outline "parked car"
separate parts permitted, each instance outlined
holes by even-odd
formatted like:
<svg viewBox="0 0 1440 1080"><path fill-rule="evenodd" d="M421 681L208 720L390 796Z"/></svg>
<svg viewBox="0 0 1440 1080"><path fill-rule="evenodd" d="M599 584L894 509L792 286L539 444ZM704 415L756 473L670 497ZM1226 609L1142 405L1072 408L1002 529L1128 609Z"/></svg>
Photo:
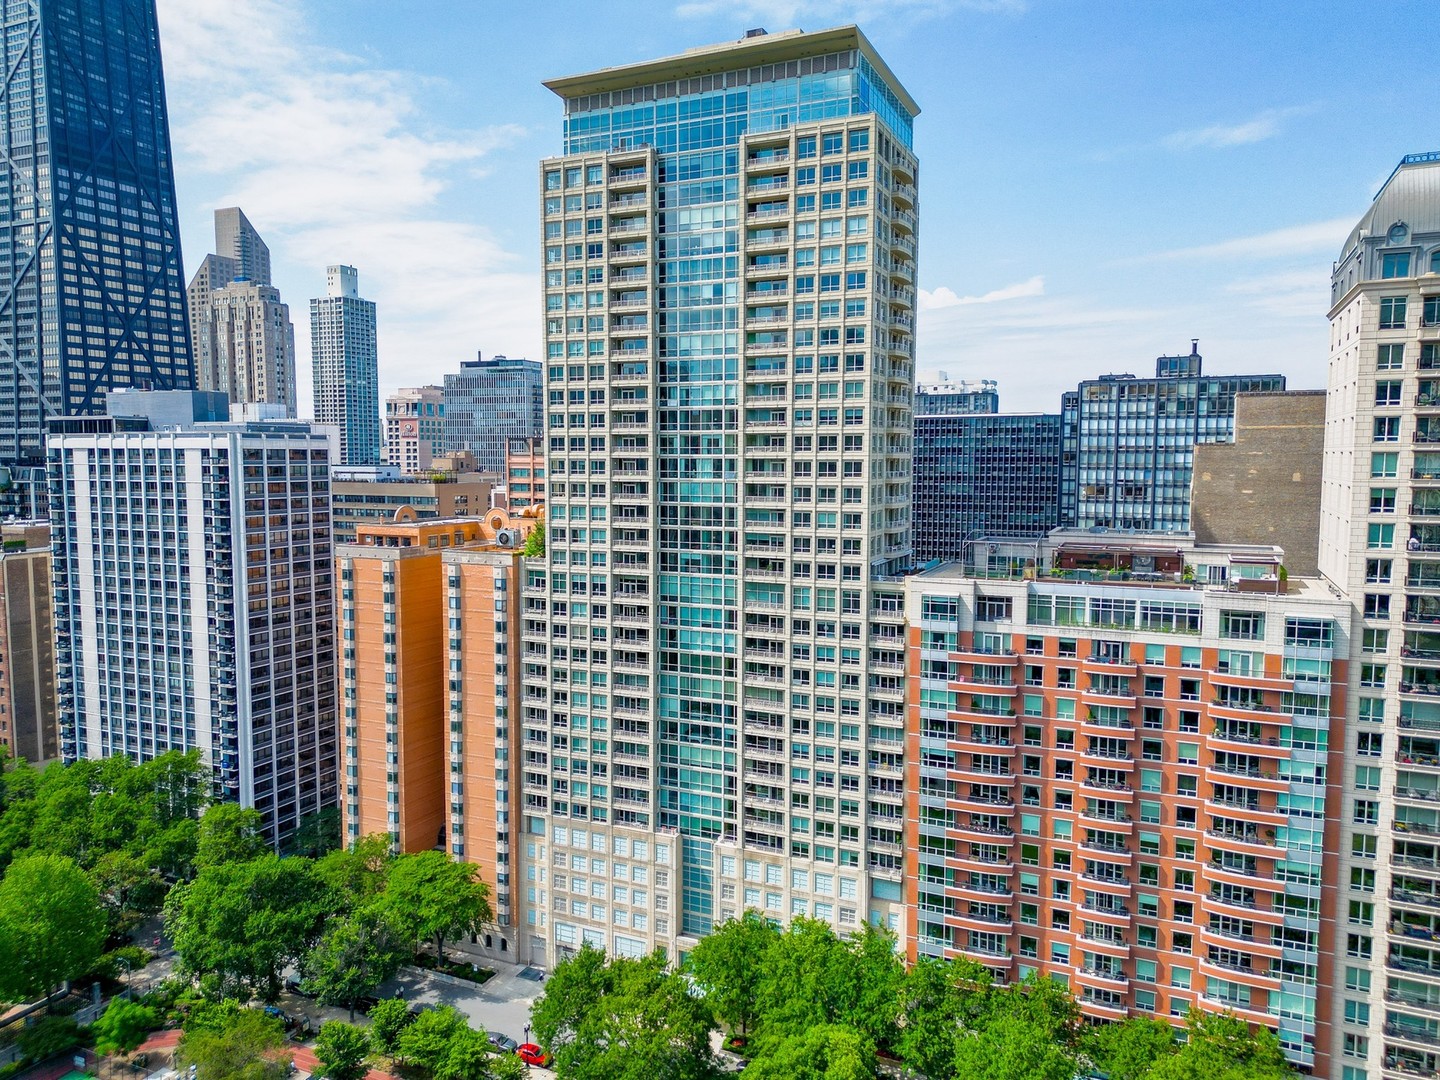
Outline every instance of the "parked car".
<svg viewBox="0 0 1440 1080"><path fill-rule="evenodd" d="M363 995L356 1000L356 1009L360 1012L367 1013L377 1005L380 999L373 995Z"/></svg>
<svg viewBox="0 0 1440 1080"><path fill-rule="evenodd" d="M514 1053L518 1051L519 1044L507 1035L490 1031L486 1036L492 1047L504 1053Z"/></svg>
<svg viewBox="0 0 1440 1080"><path fill-rule="evenodd" d="M515 1052L525 1064L546 1067L551 1063L551 1056L536 1043L524 1043L517 1046Z"/></svg>
<svg viewBox="0 0 1440 1080"><path fill-rule="evenodd" d="M290 979L286 981L285 988L287 991L301 997L308 998L314 998L314 994L304 989L300 980L294 979Z"/></svg>

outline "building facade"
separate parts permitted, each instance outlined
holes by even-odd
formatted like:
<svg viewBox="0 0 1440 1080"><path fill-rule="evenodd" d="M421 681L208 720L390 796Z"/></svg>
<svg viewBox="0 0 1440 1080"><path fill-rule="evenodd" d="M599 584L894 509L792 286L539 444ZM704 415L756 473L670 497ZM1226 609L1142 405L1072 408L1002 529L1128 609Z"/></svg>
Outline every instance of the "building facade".
<svg viewBox="0 0 1440 1080"><path fill-rule="evenodd" d="M539 516L494 510L483 517L363 526L355 543L337 546L341 601L344 798L342 804L346 841L377 833L387 835L398 852L440 848L480 866L493 886L494 923L485 933L483 951L507 960L527 955L527 942L517 923L519 887L522 880L519 790L513 765L520 751L518 642L520 634L523 540Z"/></svg>
<svg viewBox="0 0 1440 1080"><path fill-rule="evenodd" d="M542 430L543 397L541 364L534 361L497 355L487 360L478 355L476 360L462 362L460 372L444 375L443 399L445 408L444 445L448 452L466 451L473 454L480 470L498 475L503 473L506 450L511 439L539 437Z"/></svg>
<svg viewBox="0 0 1440 1080"><path fill-rule="evenodd" d="M193 378L163 74L154 0L115 0L99 5L82 0L41 0L7 4L7 76L0 90L6 152L0 160L5 202L0 224L0 466L12 472L0 506L5 513L43 511L46 420L73 414L103 414L106 388L133 385L188 389ZM125 256L101 259L90 254L104 250Z"/></svg>
<svg viewBox="0 0 1440 1080"><path fill-rule="evenodd" d="M401 476L392 466L376 470L338 469L331 484L334 539L337 544L355 542L359 526L442 518L479 517L489 510L493 485L491 477L475 472L425 478Z"/></svg>
<svg viewBox="0 0 1440 1080"><path fill-rule="evenodd" d="M531 439L512 439L507 447L506 456L505 490L506 504L513 509L520 509L528 506L545 504L546 474L545 441L541 436Z"/></svg>
<svg viewBox="0 0 1440 1080"><path fill-rule="evenodd" d="M385 399L385 462L407 474L416 474L430 469L435 457L443 447L445 406L442 388L434 386L402 388Z"/></svg>
<svg viewBox="0 0 1440 1080"><path fill-rule="evenodd" d="M960 415L983 413L998 413L999 403L997 383L993 380L981 380L917 385L915 397L915 414L917 418L921 416Z"/></svg>
<svg viewBox="0 0 1440 1080"><path fill-rule="evenodd" d="M327 296L311 300L311 344L315 421L340 429L341 464L349 466L379 465L382 461L375 304L358 296L358 271L353 267L338 265L327 267Z"/></svg>
<svg viewBox="0 0 1440 1080"><path fill-rule="evenodd" d="M1321 390L1236 395L1234 442L1196 444L1191 495L1191 525L1198 543L1236 542L1273 544L1285 550L1288 573L1309 578L1318 574L1318 546L1324 440L1326 392Z"/></svg>
<svg viewBox="0 0 1440 1080"><path fill-rule="evenodd" d="M1331 339L1319 556L1321 573L1346 594L1359 678L1351 688L1343 770L1348 799L1339 816L1343 890L1336 917L1344 916L1342 1016L1330 1049L1343 1080L1431 1076L1440 1070L1440 627L1440 152L1405 157L1345 241L1332 275Z"/></svg>
<svg viewBox="0 0 1440 1080"><path fill-rule="evenodd" d="M289 309L271 283L269 249L239 207L215 210L216 253L208 255L186 288L198 390L224 392L233 405L262 404L282 406L285 416L295 417L297 409L294 330Z"/></svg>
<svg viewBox="0 0 1440 1080"><path fill-rule="evenodd" d="M1061 417L1055 414L1001 414L951 409L949 397L942 398L935 413L927 411L936 396L918 392L914 423L913 506L915 558L918 565L934 560L966 561L970 556L969 546L984 537L1040 537L1060 525Z"/></svg>
<svg viewBox="0 0 1440 1080"><path fill-rule="evenodd" d="M109 416L52 421L48 450L53 537L56 655L61 750L65 761L125 754L143 761L172 749L198 749L214 773L213 796L260 810L267 839L280 843L306 815L338 804L335 611L329 496L329 436L297 422L235 424L202 422L226 408L221 394L133 393L112 396ZM178 416L188 398L190 420Z"/></svg>
<svg viewBox="0 0 1440 1080"><path fill-rule="evenodd" d="M1069 982L1087 1018L1109 1020L1150 1014L1179 1026L1189 1010L1228 1011L1277 1032L1289 1060L1326 1077L1340 967L1335 955L1337 818L1342 794L1349 609L1318 580L1278 579L1279 548L1192 547L1159 534L1119 538L1103 556L1083 537L1038 548L1039 558L1013 579L973 578L954 565L908 579L911 720L907 757L910 956L970 957L1007 982L1035 973ZM1197 589L1181 580L1197 579L1225 584Z"/></svg>
<svg viewBox="0 0 1440 1080"><path fill-rule="evenodd" d="M898 926L901 912L904 649L899 575L909 564L917 163L912 148L913 101L855 26L820 32L751 33L742 41L546 83L565 102L565 153L540 165L546 322L547 567L527 581L524 611L523 794L526 853L540 867L568 866L526 902L535 960L546 964L589 941L621 954L678 949L749 905L783 918L807 913L845 930L871 919Z"/></svg>
<svg viewBox="0 0 1440 1080"><path fill-rule="evenodd" d="M0 526L0 647L0 744L12 758L21 758L39 768L60 757L55 694L55 641L52 609L50 531L44 521L6 522Z"/></svg>
<svg viewBox="0 0 1440 1080"><path fill-rule="evenodd" d="M1190 500L1194 447L1201 443L1230 441L1234 431L1235 394L1245 392L1272 392L1286 389L1283 375L1204 377L1197 345L1190 355L1158 357L1153 379L1114 374L1084 381L1062 402L1062 426L1073 428L1074 462L1066 460L1062 481L1061 524L1070 527L1098 527L1185 532L1190 528Z"/></svg>

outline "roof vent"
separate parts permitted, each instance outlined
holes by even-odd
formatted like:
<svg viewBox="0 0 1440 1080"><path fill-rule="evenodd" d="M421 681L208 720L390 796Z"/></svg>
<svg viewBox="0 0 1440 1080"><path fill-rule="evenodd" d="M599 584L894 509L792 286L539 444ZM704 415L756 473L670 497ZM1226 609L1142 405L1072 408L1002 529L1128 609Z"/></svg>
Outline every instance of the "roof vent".
<svg viewBox="0 0 1440 1080"><path fill-rule="evenodd" d="M768 32L764 27L752 28L745 31L743 38L746 39L768 36Z"/></svg>

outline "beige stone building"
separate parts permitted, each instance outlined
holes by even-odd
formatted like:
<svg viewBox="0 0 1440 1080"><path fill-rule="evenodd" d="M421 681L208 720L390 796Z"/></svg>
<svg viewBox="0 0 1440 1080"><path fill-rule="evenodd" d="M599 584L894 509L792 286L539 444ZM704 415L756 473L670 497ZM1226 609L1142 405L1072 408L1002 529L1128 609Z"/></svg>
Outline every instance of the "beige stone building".
<svg viewBox="0 0 1440 1080"><path fill-rule="evenodd" d="M1223 543L1274 544L1285 550L1287 573L1310 578L1318 573L1317 564L1326 394L1324 390L1237 394L1235 401L1235 441L1195 445L1191 503L1191 526L1198 544Z"/></svg>

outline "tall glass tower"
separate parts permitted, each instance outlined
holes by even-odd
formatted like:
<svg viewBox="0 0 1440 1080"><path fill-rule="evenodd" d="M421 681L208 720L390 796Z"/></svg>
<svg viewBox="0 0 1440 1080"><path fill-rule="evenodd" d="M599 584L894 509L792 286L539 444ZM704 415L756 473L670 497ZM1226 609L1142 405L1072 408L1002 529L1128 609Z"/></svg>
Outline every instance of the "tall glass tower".
<svg viewBox="0 0 1440 1080"><path fill-rule="evenodd" d="M911 128L918 108L859 30L853 26L813 33L752 31L741 41L547 83L565 102L564 156L542 162L549 561L525 582L524 826L543 866L565 866L529 913L531 950L547 961L589 940L623 955L662 946L673 953L726 917L755 906L784 919L804 913L850 929L867 919L890 922L901 903L901 769L905 694L900 574L909 564L917 166Z"/></svg>
<svg viewBox="0 0 1440 1080"><path fill-rule="evenodd" d="M327 268L327 296L311 299L311 341L315 420L339 428L342 464L363 466L380 465L382 458L375 304L358 296L358 272L353 266L335 265Z"/></svg>
<svg viewBox="0 0 1440 1080"><path fill-rule="evenodd" d="M36 510L44 494L44 421L49 417L104 413L106 389L128 386L187 390L193 379L163 78L154 0L3 0L6 78L0 89L0 127L6 144L0 158L0 467L11 470L5 509Z"/></svg>

